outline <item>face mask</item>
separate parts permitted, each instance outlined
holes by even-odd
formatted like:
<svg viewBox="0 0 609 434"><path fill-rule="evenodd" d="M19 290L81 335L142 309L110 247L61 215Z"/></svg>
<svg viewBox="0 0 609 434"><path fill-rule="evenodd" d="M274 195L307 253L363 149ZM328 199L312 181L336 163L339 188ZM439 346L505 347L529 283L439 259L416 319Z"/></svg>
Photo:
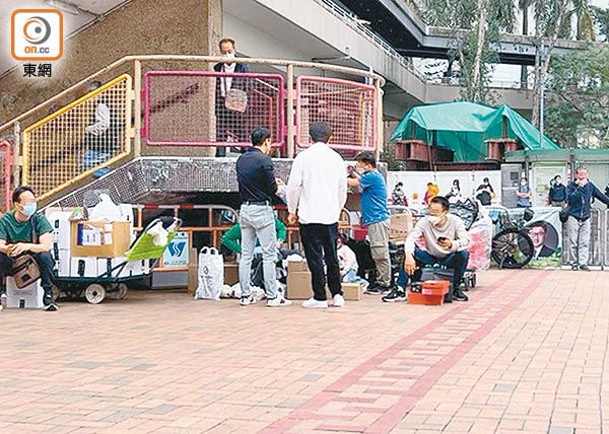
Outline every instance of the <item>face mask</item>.
<svg viewBox="0 0 609 434"><path fill-rule="evenodd" d="M431 224L435 226L438 226L439 222L440 223L442 216L435 216L430 215L428 218Z"/></svg>
<svg viewBox="0 0 609 434"><path fill-rule="evenodd" d="M521 183L522 186L526 186L527 184L527 182L523 181Z"/></svg>
<svg viewBox="0 0 609 434"><path fill-rule="evenodd" d="M223 56L223 57L231 59L235 58L235 53L225 53Z"/></svg>
<svg viewBox="0 0 609 434"><path fill-rule="evenodd" d="M31 202L24 205L23 206L23 213L28 216L28 217L34 215L37 210L37 203L35 202Z"/></svg>
<svg viewBox="0 0 609 434"><path fill-rule="evenodd" d="M555 183L556 181L556 184L561 184L561 179L556 179Z"/></svg>

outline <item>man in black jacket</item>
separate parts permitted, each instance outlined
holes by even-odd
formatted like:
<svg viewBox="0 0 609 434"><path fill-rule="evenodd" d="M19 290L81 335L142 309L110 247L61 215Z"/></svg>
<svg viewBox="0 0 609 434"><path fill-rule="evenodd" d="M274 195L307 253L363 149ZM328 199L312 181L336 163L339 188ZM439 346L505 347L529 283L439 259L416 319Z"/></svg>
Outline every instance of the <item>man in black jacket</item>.
<svg viewBox="0 0 609 434"><path fill-rule="evenodd" d="M244 123L244 118L243 113L226 107L226 97L232 89L238 89L247 92L247 79L227 75L216 78L216 101L215 105L216 125L216 142L220 143L241 142L246 140L245 133L247 127ZM248 73L252 71L249 66L235 62L230 63L217 63L214 67L214 71L228 74L239 73ZM228 59L234 59L236 55L236 43L234 39L226 37L219 42L219 47L221 55ZM216 155L221 157L226 156L226 146L219 146L216 151Z"/></svg>
<svg viewBox="0 0 609 434"><path fill-rule="evenodd" d="M584 167L578 167L575 172L575 180L568 185L567 192L568 213L567 228L567 233L569 240L569 249L572 268L574 271L578 269L588 271L589 247L591 232L591 224L590 217L593 198L599 199L600 201L609 206L609 198L598 189L588 178L588 170Z"/></svg>

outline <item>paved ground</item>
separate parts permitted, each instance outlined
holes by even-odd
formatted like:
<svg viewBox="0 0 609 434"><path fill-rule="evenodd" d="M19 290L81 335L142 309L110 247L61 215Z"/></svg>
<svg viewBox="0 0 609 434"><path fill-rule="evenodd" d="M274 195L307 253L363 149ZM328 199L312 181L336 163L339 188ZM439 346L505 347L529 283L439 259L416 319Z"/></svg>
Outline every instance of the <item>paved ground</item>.
<svg viewBox="0 0 609 434"><path fill-rule="evenodd" d="M310 312L297 305L274 310L257 304L243 309L234 301L208 302L190 300L185 293L155 292L131 292L128 299L94 306L83 303L64 303L59 313L11 310L0 313L0 432L209 433L357 432L378 433L526 433L579 434L609 432L609 384L605 377L609 324L609 272L525 271L479 273L479 288L470 292L471 302L440 306L384 305L371 295L344 308Z"/></svg>

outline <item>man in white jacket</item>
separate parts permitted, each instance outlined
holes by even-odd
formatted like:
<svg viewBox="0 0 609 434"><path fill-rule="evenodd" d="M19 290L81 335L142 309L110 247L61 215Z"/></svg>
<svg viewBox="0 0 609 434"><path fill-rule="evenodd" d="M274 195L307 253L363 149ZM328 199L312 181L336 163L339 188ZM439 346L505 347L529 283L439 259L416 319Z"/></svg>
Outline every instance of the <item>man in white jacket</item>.
<svg viewBox="0 0 609 434"><path fill-rule="evenodd" d="M326 280L333 299L333 305L338 308L345 304L342 293L340 271L336 247L336 239L339 217L347 197L347 171L342 157L327 145L332 135L332 130L329 124L322 122L313 122L310 127L309 132L314 143L309 148L297 155L292 166L288 184L287 195L289 216L288 223L292 226L298 221L302 241L309 269L311 269L313 297L303 302L304 308L328 308L328 303L325 288ZM324 262L327 270L327 277L324 271Z"/></svg>

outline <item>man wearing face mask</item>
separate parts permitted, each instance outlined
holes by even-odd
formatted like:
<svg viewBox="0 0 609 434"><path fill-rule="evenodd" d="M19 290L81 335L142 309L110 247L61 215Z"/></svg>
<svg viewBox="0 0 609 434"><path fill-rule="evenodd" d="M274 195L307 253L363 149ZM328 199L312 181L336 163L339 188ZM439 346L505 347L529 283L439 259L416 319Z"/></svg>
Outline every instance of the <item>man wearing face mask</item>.
<svg viewBox="0 0 609 434"><path fill-rule="evenodd" d="M426 265L439 265L454 269L453 282L453 299L466 302L468 298L460 288L469 257L468 249L470 242L464 223L461 218L453 214L449 214L449 202L445 197L437 196L432 199L428 208L429 214L418 221L414 228L407 236L404 247L405 253L404 266L398 279L398 287L382 299L387 302L396 301L402 301L406 299L405 289L410 278L415 275L415 271ZM422 250L416 243L422 237L424 237L426 250Z"/></svg>
<svg viewBox="0 0 609 434"><path fill-rule="evenodd" d="M10 275L13 265L13 259L25 253L32 255L40 269L42 284L44 291L43 303L45 310L53 311L59 308L53 301L52 289L54 261L50 253L53 241L52 236L52 226L43 214L36 214L37 206L35 194L29 186L21 186L14 190L12 197L14 209L4 214L0 219L0 302L0 310L6 306L6 296L5 277Z"/></svg>
<svg viewBox="0 0 609 434"><path fill-rule="evenodd" d="M216 141L220 143L235 142L240 142L246 140L243 113L233 110L228 109L225 104L227 96L231 89L238 89L246 91L247 84L247 80L232 76L227 75L216 79L216 103L215 107L216 121ZM214 67L214 71L230 74L237 73L247 73L251 72L250 67L233 61L232 63L217 63ZM236 41L228 36L219 41L219 48L221 56L230 59L236 58ZM216 151L216 156L221 157L226 156L226 146L219 146Z"/></svg>
<svg viewBox="0 0 609 434"><path fill-rule="evenodd" d="M567 188L562 182L561 175L556 175L551 182L551 186L549 192L549 201L551 206L556 207L562 207L566 200L567 196Z"/></svg>

